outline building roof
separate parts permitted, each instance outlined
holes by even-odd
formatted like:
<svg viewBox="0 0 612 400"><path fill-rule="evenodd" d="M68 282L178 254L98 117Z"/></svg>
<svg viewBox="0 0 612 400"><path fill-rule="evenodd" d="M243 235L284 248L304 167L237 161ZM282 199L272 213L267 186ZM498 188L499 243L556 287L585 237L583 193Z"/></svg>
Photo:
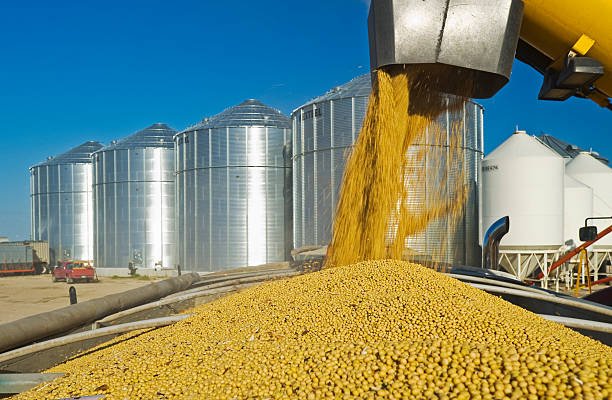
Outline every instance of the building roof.
<svg viewBox="0 0 612 400"><path fill-rule="evenodd" d="M556 152L560 155L565 158L569 158L573 159L582 152L584 152L587 150L582 149L575 145L568 143L553 136L548 134L543 134L537 137L540 141ZM609 160L605 157L596 152L590 151L589 153L595 158L607 166L609 164Z"/></svg>

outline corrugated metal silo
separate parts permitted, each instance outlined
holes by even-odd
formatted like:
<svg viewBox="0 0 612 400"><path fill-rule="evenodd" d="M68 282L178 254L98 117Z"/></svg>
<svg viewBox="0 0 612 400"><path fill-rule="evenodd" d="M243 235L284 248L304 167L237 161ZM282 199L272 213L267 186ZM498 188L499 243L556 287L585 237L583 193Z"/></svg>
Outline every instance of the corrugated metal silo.
<svg viewBox="0 0 612 400"><path fill-rule="evenodd" d="M174 151L173 136L177 131L164 124L158 123L105 147L93 155L93 186L95 213L94 258L98 268L128 268L130 263L139 268L175 268L175 209Z"/></svg>
<svg viewBox="0 0 612 400"><path fill-rule="evenodd" d="M291 140L290 120L279 111L271 108L256 100L247 100L176 135L177 205L178 257L182 270L210 271L282 261L286 258L285 237L287 233L286 202L287 174L292 171L283 154Z"/></svg>
<svg viewBox="0 0 612 400"><path fill-rule="evenodd" d="M295 248L327 245L331 238L333 217L339 196L340 186L349 152L359 133L365 114L371 89L370 75L366 74L358 77L343 85L335 88L295 110L292 114L293 134L293 164L294 244Z"/></svg>
<svg viewBox="0 0 612 400"><path fill-rule="evenodd" d="M301 106L292 113L293 137L294 244L296 248L327 245L331 240L332 225L345 166L350 150L358 135L364 119L371 90L371 77L367 74L358 77ZM435 141L441 152L429 151L421 161L421 167L430 170L431 181L410 190L410 197L415 208L420 206L422 200L430 198L434 176L440 165L444 165L451 181L448 187L452 187L455 179L463 179L468 191L468 197L464 212L455 231L449 232L447 220L434 221L424 233L409 238L406 245L409 250L425 257L435 252L439 261L457 264L480 265L480 253L478 242L478 183L480 175L480 163L483 153L483 109L477 104L468 101L461 110L443 113L440 118L440 123L448 131L459 128L462 138L461 165L447 165L446 160L449 141ZM410 149L409 153L417 153L425 146L430 147L434 141L434 133L428 131L421 141ZM444 253L439 254L442 246Z"/></svg>
<svg viewBox="0 0 612 400"><path fill-rule="evenodd" d="M55 265L63 259L74 259L91 260L93 256L93 223L91 154L103 147L100 143L93 141L88 141L68 151L30 168L31 196L31 235L33 240L43 240L49 242L50 254L50 265Z"/></svg>

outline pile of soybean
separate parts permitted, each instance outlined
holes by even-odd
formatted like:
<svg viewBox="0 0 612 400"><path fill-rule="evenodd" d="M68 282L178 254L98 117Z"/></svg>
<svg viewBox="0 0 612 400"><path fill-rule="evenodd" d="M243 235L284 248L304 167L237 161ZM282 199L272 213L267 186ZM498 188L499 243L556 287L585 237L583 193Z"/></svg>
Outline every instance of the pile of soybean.
<svg viewBox="0 0 612 400"><path fill-rule="evenodd" d="M270 282L201 306L194 310L194 316L175 325L125 337L114 344L69 361L51 371L68 373L65 377L21 395L17 399L54 399L81 395L106 394L105 399L137 399L354 398L435 398L514 399L565 398L608 399L612 393L612 384L609 374L612 363L612 349L600 343L444 275L415 264L400 261L378 260L324 270L286 280Z"/></svg>

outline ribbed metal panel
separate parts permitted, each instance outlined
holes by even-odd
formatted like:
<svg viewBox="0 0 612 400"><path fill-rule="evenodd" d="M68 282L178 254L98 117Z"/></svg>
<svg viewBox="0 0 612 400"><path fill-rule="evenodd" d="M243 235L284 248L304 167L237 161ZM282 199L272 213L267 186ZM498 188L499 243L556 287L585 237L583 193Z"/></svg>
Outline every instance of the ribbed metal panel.
<svg viewBox="0 0 612 400"><path fill-rule="evenodd" d="M127 268L131 262L138 268L175 267L175 213L174 148L172 138L176 131L164 124L155 124L147 128L100 150L93 155L93 187L95 210L94 224L95 228L94 242L95 246L94 257L97 266L103 268Z"/></svg>
<svg viewBox="0 0 612 400"><path fill-rule="evenodd" d="M178 258L182 269L205 272L281 261L285 260L285 249L284 238L286 227L284 195L285 169L283 149L291 140L290 120L279 112L255 100L248 100L175 135L176 153Z"/></svg>
<svg viewBox="0 0 612 400"><path fill-rule="evenodd" d="M103 147L100 143L91 141L82 144L66 152L30 168L31 219L31 239L49 241L50 265L55 265L64 259L72 259L91 260L93 256L93 223L91 154Z"/></svg>
<svg viewBox="0 0 612 400"><path fill-rule="evenodd" d="M295 248L327 245L331 238L332 224L347 158L363 122L371 89L370 74L356 78L295 110L292 114L293 133L294 203L294 244ZM428 181L423 185L411 188L409 201L415 211L435 195L439 197L440 185L432 192L433 185L444 174L449 176L448 190L444 194L450 199L454 198L453 188L457 179L463 179L468 191L468 197L464 212L455 230L450 232L447 220L434 221L421 235L407 239L407 248L420 254L436 253L444 261L449 263L478 265L480 258L478 243L478 187L480 162L483 156L483 142L482 107L469 101L462 110L442 115L439 122L448 130L453 126L461 132L462 142L461 161L452 165L447 162L449 140L434 138L433 132L428 132L421 143L409 149L409 156L423 150L422 146L428 146L427 156L416 167L427 170ZM441 147L430 146L435 143Z"/></svg>

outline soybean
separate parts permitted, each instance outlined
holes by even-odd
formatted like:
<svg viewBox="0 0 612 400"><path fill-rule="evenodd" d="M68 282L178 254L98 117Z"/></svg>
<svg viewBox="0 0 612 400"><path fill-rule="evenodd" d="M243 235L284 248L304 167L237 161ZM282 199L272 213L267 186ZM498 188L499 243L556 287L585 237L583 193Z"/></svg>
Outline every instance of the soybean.
<svg viewBox="0 0 612 400"><path fill-rule="evenodd" d="M54 399L80 395L105 394L105 399L228 399L417 398L457 398L506 399L565 398L608 399L612 392L609 372L612 365L612 350L607 346L431 269L401 261L380 260L333 268L263 285L230 295L194 309L195 315L174 325L122 338L110 346L76 358L51 370L69 375L16 397L20 399Z"/></svg>

